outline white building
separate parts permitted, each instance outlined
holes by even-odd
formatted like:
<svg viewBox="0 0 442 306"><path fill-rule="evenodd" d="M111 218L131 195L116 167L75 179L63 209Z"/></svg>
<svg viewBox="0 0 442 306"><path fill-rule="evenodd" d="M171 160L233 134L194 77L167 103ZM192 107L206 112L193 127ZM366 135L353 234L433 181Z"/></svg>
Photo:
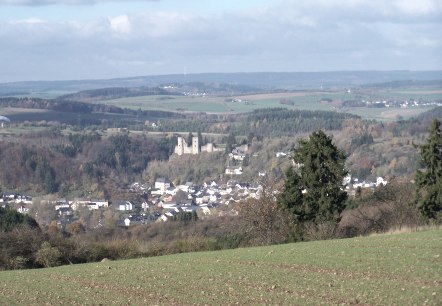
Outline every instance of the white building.
<svg viewBox="0 0 442 306"><path fill-rule="evenodd" d="M158 178L155 182L155 186L154 184L155 189L159 190L162 194L166 193L166 192L171 186L171 184L167 179L163 178Z"/></svg>

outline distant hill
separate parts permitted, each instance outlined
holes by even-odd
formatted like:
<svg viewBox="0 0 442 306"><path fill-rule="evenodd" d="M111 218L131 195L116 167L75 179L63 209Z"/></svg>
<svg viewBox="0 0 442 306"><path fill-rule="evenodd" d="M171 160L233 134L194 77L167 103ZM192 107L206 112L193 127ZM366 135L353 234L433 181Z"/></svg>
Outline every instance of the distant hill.
<svg viewBox="0 0 442 306"><path fill-rule="evenodd" d="M177 83L184 84L195 82L251 86L269 90L277 88L286 89L297 89L342 88L360 86L370 84L377 84L400 81L412 81L417 82L442 80L442 71L334 71L330 72L265 72L243 73L214 73L162 75L144 76L125 78L94 80L43 81L33 81L6 83L0 84L0 95L5 96L19 93L24 94L34 92L59 91L74 92L93 89L113 87L153 87L165 84Z"/></svg>
<svg viewBox="0 0 442 306"><path fill-rule="evenodd" d="M401 80L397 81L393 81L380 83L371 84L367 84L362 87L381 89L382 88L399 88L420 87L441 87L442 85L442 80Z"/></svg>

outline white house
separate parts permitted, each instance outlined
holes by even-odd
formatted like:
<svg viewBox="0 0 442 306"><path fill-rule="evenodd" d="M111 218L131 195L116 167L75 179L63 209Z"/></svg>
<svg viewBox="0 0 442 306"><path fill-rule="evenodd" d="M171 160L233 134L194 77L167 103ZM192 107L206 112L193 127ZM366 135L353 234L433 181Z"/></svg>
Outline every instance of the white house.
<svg viewBox="0 0 442 306"><path fill-rule="evenodd" d="M85 206L90 210L98 210L99 208L99 207L96 203L90 202Z"/></svg>
<svg viewBox="0 0 442 306"><path fill-rule="evenodd" d="M109 206L109 201L107 201L103 199L92 199L90 202L95 204L97 206L95 207L102 208L108 208Z"/></svg>
<svg viewBox="0 0 442 306"><path fill-rule="evenodd" d="M174 196L175 194L176 196L176 194L179 189L177 188L169 187L171 188L168 188L165 192L166 194Z"/></svg>
<svg viewBox="0 0 442 306"><path fill-rule="evenodd" d="M154 206L148 203L149 202L144 201L141 205L142 209L146 211L147 210L152 206Z"/></svg>
<svg viewBox="0 0 442 306"><path fill-rule="evenodd" d="M63 201L58 201L54 203L56 203L55 208L55 210L59 210L63 208L71 208L70 204L66 201L65 200Z"/></svg>
<svg viewBox="0 0 442 306"><path fill-rule="evenodd" d="M69 202L70 203L73 210L77 210L81 207L86 207L90 210L97 210L101 208L108 208L109 206L109 202L103 199L98 200L76 199L76 200ZM60 207L65 207L66 202L58 201L57 202L56 209L57 211L57 206Z"/></svg>
<svg viewBox="0 0 442 306"><path fill-rule="evenodd" d="M351 183L351 179L352 179L351 175L346 175L348 176L344 177L343 181L343 185L345 186Z"/></svg>
<svg viewBox="0 0 442 306"><path fill-rule="evenodd" d="M91 202L88 200L81 199L77 199L73 201L70 201L69 204L71 204L71 208L74 210L78 210L81 207L89 206L87 205Z"/></svg>
<svg viewBox="0 0 442 306"><path fill-rule="evenodd" d="M202 206L200 207L201 209L203 214L206 215L210 215L211 213L211 211L209 207L207 206Z"/></svg>
<svg viewBox="0 0 442 306"><path fill-rule="evenodd" d="M118 201L117 207L119 211L129 211L133 210L133 204L129 201L120 201L119 203Z"/></svg>
<svg viewBox="0 0 442 306"><path fill-rule="evenodd" d="M227 167L225 171L225 174L230 175L241 175L243 170L242 167Z"/></svg>
<svg viewBox="0 0 442 306"><path fill-rule="evenodd" d="M382 177L377 177L376 183L375 183L378 188L382 183L383 186L387 185L388 181L383 179Z"/></svg>
<svg viewBox="0 0 442 306"><path fill-rule="evenodd" d="M163 194L167 192L165 191L171 187L171 186L170 182L164 178L158 178L155 182L154 188L160 190Z"/></svg>
<svg viewBox="0 0 442 306"><path fill-rule="evenodd" d="M32 204L33 202L32 203L32 198L33 197L27 196L18 195L15 200L15 204L16 203Z"/></svg>
<svg viewBox="0 0 442 306"><path fill-rule="evenodd" d="M17 210L19 213L24 214L28 213L29 212L29 208L24 205L20 205L20 206Z"/></svg>

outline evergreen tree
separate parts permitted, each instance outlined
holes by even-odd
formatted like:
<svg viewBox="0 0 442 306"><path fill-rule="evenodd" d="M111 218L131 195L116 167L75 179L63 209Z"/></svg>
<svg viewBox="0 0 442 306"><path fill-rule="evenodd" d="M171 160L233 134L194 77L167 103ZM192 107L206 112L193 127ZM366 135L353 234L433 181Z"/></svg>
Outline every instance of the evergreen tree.
<svg viewBox="0 0 442 306"><path fill-rule="evenodd" d="M247 167L249 164L249 159L250 159L249 155L245 155L245 157L243 159L242 163L242 167Z"/></svg>
<svg viewBox="0 0 442 306"><path fill-rule="evenodd" d="M198 216L196 211L194 209L191 214L191 221L196 221L198 220Z"/></svg>
<svg viewBox="0 0 442 306"><path fill-rule="evenodd" d="M294 167L290 166L285 173L286 177L285 179L283 192L279 195L278 202L281 206L289 211L293 216L296 221L304 221L305 219L303 212L306 208L303 208L303 197L301 185L301 179L298 173L296 173Z"/></svg>
<svg viewBox="0 0 442 306"><path fill-rule="evenodd" d="M198 130L197 137L198 137L199 149L200 150L201 150L201 146L205 144L202 136L201 130Z"/></svg>
<svg viewBox="0 0 442 306"><path fill-rule="evenodd" d="M187 137L187 144L188 146L192 145L193 133L191 132L190 131Z"/></svg>
<svg viewBox="0 0 442 306"><path fill-rule="evenodd" d="M228 136L226 146L225 153L227 154L231 153L234 148L236 144L236 140L235 136L231 131Z"/></svg>
<svg viewBox="0 0 442 306"><path fill-rule="evenodd" d="M345 161L345 154L333 144L331 138L326 135L323 131L320 130L311 134L309 140L300 140L298 148L294 150L293 160L299 167L299 174L291 169L287 170L284 190L279 199L281 204L290 211L292 212L296 221L301 223L306 221L323 222L327 221L338 222L340 219L340 214L345 207L345 202L347 198L347 194L343 189L343 179L347 173L344 165Z"/></svg>
<svg viewBox="0 0 442 306"><path fill-rule="evenodd" d="M0 232L6 232L11 230L18 226L22 225L26 225L32 228L38 228L38 224L35 220L35 219L27 215L23 214L20 213L14 210L0 207Z"/></svg>
<svg viewBox="0 0 442 306"><path fill-rule="evenodd" d="M429 136L426 143L420 146L419 146L422 165L426 168L424 171L418 170L416 174L416 183L417 187L416 198L417 205L422 214L429 219L437 219L440 215L442 211L442 135L440 127L441 122L435 119L432 124L429 130Z"/></svg>

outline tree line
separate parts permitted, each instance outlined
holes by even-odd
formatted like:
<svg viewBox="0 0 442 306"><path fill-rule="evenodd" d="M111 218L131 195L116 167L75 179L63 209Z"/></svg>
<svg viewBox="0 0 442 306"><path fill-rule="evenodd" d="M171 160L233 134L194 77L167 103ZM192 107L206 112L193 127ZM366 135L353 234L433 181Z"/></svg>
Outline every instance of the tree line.
<svg viewBox="0 0 442 306"><path fill-rule="evenodd" d="M72 101L83 100L105 100L122 98L127 97L147 96L154 95L173 95L175 96L183 94L170 92L162 88L158 87L110 87L108 88L103 88L80 91L75 93L69 94L64 95L57 97L57 100Z"/></svg>
<svg viewBox="0 0 442 306"><path fill-rule="evenodd" d="M95 104L90 103L59 99L52 99L30 98L0 97L0 107L8 107L34 109L44 109L63 112L82 114L100 113L123 114L149 118L180 118L184 117L180 114L172 112L152 110L136 110L103 104L93 103Z"/></svg>
<svg viewBox="0 0 442 306"><path fill-rule="evenodd" d="M0 142L0 166L2 170L0 174L0 186L13 190L17 187L24 191L45 194L58 193L63 196L70 192L83 192L92 191L102 195L103 191L114 189L101 184L103 178L113 179L122 183L138 179L151 161L158 160L167 160L175 144L173 138L161 138L155 139L142 136L131 137L126 134L119 134L104 138L96 133L82 133L63 135L59 130L45 133L41 133L33 138L32 134L25 136L26 140L21 140L14 142ZM95 190L90 190L91 186L102 186Z"/></svg>
<svg viewBox="0 0 442 306"><path fill-rule="evenodd" d="M253 134L259 137L273 137L290 136L297 133L302 133L311 132L319 129L328 130L340 130L344 121L353 118L359 118L358 116L349 114L325 111L292 110L288 110L284 108L272 108L270 109L260 109L246 114L219 116L206 115L202 114L197 118L189 118L178 120L163 120L160 125L159 130L164 132L179 131L196 131L200 130L212 133L232 133L236 135L246 135Z"/></svg>

